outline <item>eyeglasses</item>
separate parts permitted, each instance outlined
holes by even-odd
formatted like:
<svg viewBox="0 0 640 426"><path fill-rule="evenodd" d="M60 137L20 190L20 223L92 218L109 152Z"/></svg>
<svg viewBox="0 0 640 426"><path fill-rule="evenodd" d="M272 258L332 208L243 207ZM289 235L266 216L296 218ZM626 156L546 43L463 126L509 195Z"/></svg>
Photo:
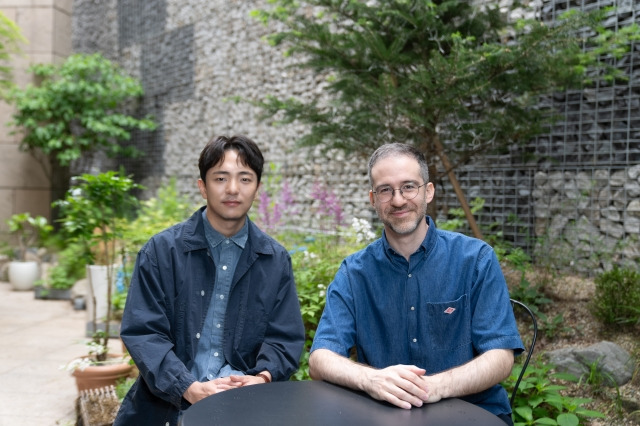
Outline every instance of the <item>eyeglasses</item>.
<svg viewBox="0 0 640 426"><path fill-rule="evenodd" d="M413 183L407 183L396 189L392 188L389 186L383 186L378 188L377 191L372 191L372 193L376 194L380 202L388 202L394 197L395 191L399 191L402 196L407 200L413 199L417 196L420 187L425 186L427 183L420 185L419 186Z"/></svg>

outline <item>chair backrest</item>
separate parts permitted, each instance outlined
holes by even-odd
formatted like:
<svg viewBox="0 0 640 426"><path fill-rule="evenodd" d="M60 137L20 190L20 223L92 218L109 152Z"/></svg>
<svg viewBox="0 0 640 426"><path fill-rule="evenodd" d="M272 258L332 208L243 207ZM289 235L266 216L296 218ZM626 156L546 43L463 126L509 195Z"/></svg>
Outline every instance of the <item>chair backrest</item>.
<svg viewBox="0 0 640 426"><path fill-rule="evenodd" d="M527 351L527 355L522 367L521 371L516 382L511 395L510 401L510 405L513 406L514 400L520 383L523 377L533 352L536 343L538 330L537 323L534 313L531 310L527 305L515 299L511 299L512 308L518 306L522 308L527 312L530 317L532 321L533 329L533 335L531 343Z"/></svg>

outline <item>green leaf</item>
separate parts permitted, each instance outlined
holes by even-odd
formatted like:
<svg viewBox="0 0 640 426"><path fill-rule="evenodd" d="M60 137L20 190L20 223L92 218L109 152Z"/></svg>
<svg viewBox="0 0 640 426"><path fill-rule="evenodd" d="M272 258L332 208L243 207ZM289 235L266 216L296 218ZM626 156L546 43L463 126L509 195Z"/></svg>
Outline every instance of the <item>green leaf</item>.
<svg viewBox="0 0 640 426"><path fill-rule="evenodd" d="M514 408L514 411L523 418L528 421L532 421L533 419L533 413L531 408L526 406L519 406Z"/></svg>
<svg viewBox="0 0 640 426"><path fill-rule="evenodd" d="M554 420L550 418L546 417L541 418L537 419L536 419L533 424L550 425L557 425L558 423Z"/></svg>
<svg viewBox="0 0 640 426"><path fill-rule="evenodd" d="M602 413L597 411L584 409L582 408L578 408L575 410L575 414L587 417L589 417L606 418L605 414Z"/></svg>
<svg viewBox="0 0 640 426"><path fill-rule="evenodd" d="M557 418L557 424L561 426L575 426L579 425L579 419L576 415L569 413L563 413L565 414L560 414Z"/></svg>

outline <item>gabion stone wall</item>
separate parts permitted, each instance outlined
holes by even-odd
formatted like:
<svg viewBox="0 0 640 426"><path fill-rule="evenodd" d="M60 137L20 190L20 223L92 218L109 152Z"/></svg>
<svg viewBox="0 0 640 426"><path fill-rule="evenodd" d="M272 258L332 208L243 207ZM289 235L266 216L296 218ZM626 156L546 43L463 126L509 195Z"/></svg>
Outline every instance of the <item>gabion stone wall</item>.
<svg viewBox="0 0 640 426"><path fill-rule="evenodd" d="M230 101L233 96L255 100L267 94L302 97L322 90L322 79L289 67L294 59L267 44L262 37L271 32L249 16L251 10L267 7L267 0L74 0L73 43L75 52L100 52L118 62L133 75L141 79L146 91L139 114L153 113L161 126L152 134L136 134L133 142L146 153L142 159L121 161L147 188L148 196L174 176L182 192L199 199L196 187L198 154L206 141L216 134L245 134L255 139L274 168L267 170L266 181L277 176L287 181L298 206L287 218L290 225L307 230L322 228L322 204L313 194L318 183L333 191L341 203L346 224L353 216L371 220L375 216L368 202L367 158L345 158L340 152L322 156L319 151L295 149L295 142L305 129L296 125L273 127L257 119L260 111L248 103ZM594 273L615 263L637 263L640 226L638 166L640 162L640 44L632 47L631 53L615 63L631 77L626 83L558 94L551 100L564 119L523 149L515 149L508 155L483 159L457 171L468 198L482 197L486 207L477 215L481 224L533 254L537 247L581 272ZM637 20L639 1L587 0L579 2L566 0L530 1L539 7L536 16L549 22L570 7L589 9L615 5L619 8L606 24L613 29ZM447 180L438 181L436 194L442 219L448 209L459 205Z"/></svg>
<svg viewBox="0 0 640 426"><path fill-rule="evenodd" d="M259 99L268 94L284 97L296 96L301 98L321 90L321 80L290 67L294 60L268 44L262 37L271 32L249 14L252 10L267 7L266 0L244 1L210 0L74 0L73 44L76 52L101 52L107 57L118 62L131 74L141 79L146 93L139 114L153 114L161 126L152 134L135 134L134 141L145 154L141 159L119 161L147 188L146 195L151 195L171 177L176 179L181 192L191 195L194 201L201 201L196 185L198 156L205 143L215 135L245 134L255 140L261 148L266 159L288 183L299 205L295 216L288 218L288 224L301 229L322 229L320 202L312 196L316 184L334 192L340 200L345 223L353 217L372 219L373 211L369 208L365 158L345 162L342 153L323 155L315 151L294 149L296 140L305 130L299 126L272 127L256 118L261 111L247 103L234 101L230 98ZM267 167L265 179L274 173Z"/></svg>
<svg viewBox="0 0 640 426"><path fill-rule="evenodd" d="M485 207L479 214L479 222L494 233L499 232L507 239L543 260L552 260L555 266L592 275L615 264L637 267L640 256L640 179L640 44L636 43L625 56L618 60L606 59L613 65L623 70L630 79L611 85L602 85L557 94L547 101L553 105L561 118L556 124L523 148L514 148L509 155L485 158L457 172L470 200L481 196L485 201ZM549 23L572 7L587 11L614 5L617 9L606 21L606 26L613 30L640 19L640 1L590 0L579 1L553 0L532 2L538 5L537 16ZM447 181L443 183L441 204L450 207L458 204Z"/></svg>

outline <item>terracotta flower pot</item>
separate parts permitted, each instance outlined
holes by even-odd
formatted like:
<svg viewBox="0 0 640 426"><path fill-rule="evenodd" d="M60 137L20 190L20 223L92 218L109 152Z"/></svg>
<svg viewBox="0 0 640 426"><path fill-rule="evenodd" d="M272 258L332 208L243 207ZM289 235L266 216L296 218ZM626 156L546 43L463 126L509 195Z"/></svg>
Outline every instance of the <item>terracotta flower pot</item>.
<svg viewBox="0 0 640 426"><path fill-rule="evenodd" d="M105 364L88 366L82 370L78 368L74 370L72 374L75 378L77 387L79 392L85 390L102 388L108 386L115 385L118 379L129 376L133 369L133 365L130 365L126 359L120 363L114 362L110 362ZM108 355L113 360L123 357L120 355Z"/></svg>

